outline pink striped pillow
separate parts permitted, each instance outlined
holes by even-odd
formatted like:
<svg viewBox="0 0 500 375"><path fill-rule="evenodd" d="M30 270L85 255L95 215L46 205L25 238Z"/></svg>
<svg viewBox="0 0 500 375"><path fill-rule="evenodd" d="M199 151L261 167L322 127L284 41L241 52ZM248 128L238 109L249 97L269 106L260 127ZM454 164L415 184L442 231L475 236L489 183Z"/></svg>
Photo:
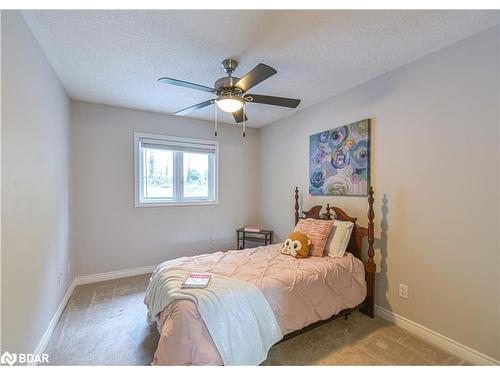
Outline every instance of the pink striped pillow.
<svg viewBox="0 0 500 375"><path fill-rule="evenodd" d="M333 220L324 220L312 219L300 219L295 227L295 231L301 232L307 235L311 242L311 245L309 255L319 257L323 256L325 245L329 236L333 228Z"/></svg>

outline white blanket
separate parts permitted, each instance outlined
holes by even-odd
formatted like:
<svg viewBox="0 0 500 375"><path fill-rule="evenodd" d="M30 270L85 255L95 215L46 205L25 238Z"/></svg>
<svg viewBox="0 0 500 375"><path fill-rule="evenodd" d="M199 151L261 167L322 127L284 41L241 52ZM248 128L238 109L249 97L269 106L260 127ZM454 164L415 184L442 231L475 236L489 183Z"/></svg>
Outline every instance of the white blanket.
<svg viewBox="0 0 500 375"><path fill-rule="evenodd" d="M181 285L190 271L168 268L158 272L153 276L147 289L146 300L148 307L148 321L153 324L155 316L175 300L184 299L192 300L197 306L199 312L225 365L257 365L264 361L267 357L268 350L283 337L282 333L271 307L259 289L252 284L238 280L213 274L208 287L203 289L181 289Z"/></svg>

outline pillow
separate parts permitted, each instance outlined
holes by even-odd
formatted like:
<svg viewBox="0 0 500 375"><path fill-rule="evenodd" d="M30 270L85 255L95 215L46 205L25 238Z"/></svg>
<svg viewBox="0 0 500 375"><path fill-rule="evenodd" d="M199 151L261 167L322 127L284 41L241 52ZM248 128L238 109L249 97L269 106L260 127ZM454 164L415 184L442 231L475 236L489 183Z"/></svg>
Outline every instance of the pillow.
<svg viewBox="0 0 500 375"><path fill-rule="evenodd" d="M321 257L323 255L328 237L333 227L333 220L304 219L300 219L295 227L295 231L305 233L311 242L309 254L311 256Z"/></svg>
<svg viewBox="0 0 500 375"><path fill-rule="evenodd" d="M342 257L344 255L350 239L352 231L354 227L354 223L347 221L333 220L333 230L328 241L327 248L326 250L329 256L334 258L338 257Z"/></svg>
<svg viewBox="0 0 500 375"><path fill-rule="evenodd" d="M305 233L298 232L293 232L288 235L282 246L281 253L285 255L290 255L296 258L304 258L308 257L309 253L309 245L310 241Z"/></svg>

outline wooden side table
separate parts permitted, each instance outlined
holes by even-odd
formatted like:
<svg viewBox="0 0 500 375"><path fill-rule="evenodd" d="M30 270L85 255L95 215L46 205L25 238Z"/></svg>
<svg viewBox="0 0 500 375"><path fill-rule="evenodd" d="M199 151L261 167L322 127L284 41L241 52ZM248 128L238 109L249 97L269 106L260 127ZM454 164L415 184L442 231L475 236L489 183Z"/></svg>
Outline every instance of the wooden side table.
<svg viewBox="0 0 500 375"><path fill-rule="evenodd" d="M262 243L266 245L271 245L273 237L273 230L263 230L259 232L247 231L243 228L239 228L236 232L237 232L237 249L240 250L245 248L245 242L248 241Z"/></svg>

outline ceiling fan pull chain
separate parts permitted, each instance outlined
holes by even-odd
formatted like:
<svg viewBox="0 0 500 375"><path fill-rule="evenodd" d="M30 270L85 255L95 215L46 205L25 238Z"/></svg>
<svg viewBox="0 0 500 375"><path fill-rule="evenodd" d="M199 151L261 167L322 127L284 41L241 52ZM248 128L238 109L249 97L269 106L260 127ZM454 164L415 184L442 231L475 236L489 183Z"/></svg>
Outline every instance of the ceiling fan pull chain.
<svg viewBox="0 0 500 375"><path fill-rule="evenodd" d="M214 106L215 114L215 134L216 138L218 134L218 112L217 107L218 109L217 105Z"/></svg>
<svg viewBox="0 0 500 375"><path fill-rule="evenodd" d="M244 104L243 107L243 137L247 136L246 135L246 104Z"/></svg>

